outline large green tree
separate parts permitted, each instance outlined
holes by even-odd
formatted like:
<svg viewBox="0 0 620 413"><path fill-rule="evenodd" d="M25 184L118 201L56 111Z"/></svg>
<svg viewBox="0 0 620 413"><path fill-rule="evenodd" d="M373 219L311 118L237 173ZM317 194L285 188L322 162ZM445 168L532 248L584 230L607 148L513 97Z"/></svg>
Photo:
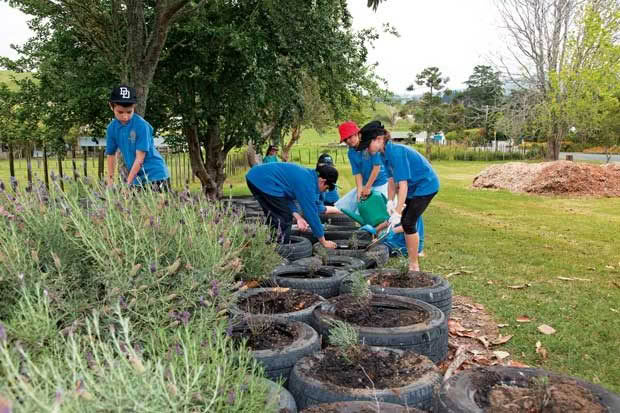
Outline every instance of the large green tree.
<svg viewBox="0 0 620 413"><path fill-rule="evenodd" d="M430 158L431 144L431 136L443 128L445 120L445 111L442 107L441 94L446 87L449 78L443 76L438 67L428 67L416 75L415 84L428 88L428 92L425 92L419 102L415 117L417 123L411 131L416 132L421 130L426 131L427 135L426 144L426 155ZM406 90L412 91L416 87L412 84Z"/></svg>
<svg viewBox="0 0 620 413"><path fill-rule="evenodd" d="M484 128L486 135L486 139L495 134L495 125L501 108L503 97L503 84L500 78L500 72L494 70L491 66L485 65L477 65L465 83L467 87L463 94L462 98L466 109L465 115L468 122L468 127L477 128Z"/></svg>

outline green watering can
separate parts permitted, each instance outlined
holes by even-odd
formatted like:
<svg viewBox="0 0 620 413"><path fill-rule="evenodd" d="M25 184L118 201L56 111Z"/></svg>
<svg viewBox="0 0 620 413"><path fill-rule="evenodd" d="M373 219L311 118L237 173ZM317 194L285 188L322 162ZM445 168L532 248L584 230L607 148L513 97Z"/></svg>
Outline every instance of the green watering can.
<svg viewBox="0 0 620 413"><path fill-rule="evenodd" d="M367 198L359 200L358 205L359 215L352 211L346 209L342 209L342 212L363 226L366 225L376 226L381 223L389 219L390 217L387 211L387 200L384 194L372 190L370 194Z"/></svg>

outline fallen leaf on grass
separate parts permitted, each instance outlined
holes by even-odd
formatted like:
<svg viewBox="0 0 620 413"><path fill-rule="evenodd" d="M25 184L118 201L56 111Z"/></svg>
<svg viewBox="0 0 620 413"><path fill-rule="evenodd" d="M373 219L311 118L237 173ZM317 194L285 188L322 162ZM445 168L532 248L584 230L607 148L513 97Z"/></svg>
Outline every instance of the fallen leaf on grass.
<svg viewBox="0 0 620 413"><path fill-rule="evenodd" d="M610 265L606 265L605 268L608 269L612 270L616 269L614 267Z"/></svg>
<svg viewBox="0 0 620 413"><path fill-rule="evenodd" d="M532 285L528 283L529 284L524 284L508 286L508 288L515 289L524 289Z"/></svg>
<svg viewBox="0 0 620 413"><path fill-rule="evenodd" d="M488 349L489 345L489 341L487 340L486 336L480 336L476 337L473 337L471 338L475 338L481 342L484 346L484 347Z"/></svg>
<svg viewBox="0 0 620 413"><path fill-rule="evenodd" d="M529 366L523 363L517 361L511 360L507 363L508 366L521 368L525 368L529 367Z"/></svg>
<svg viewBox="0 0 620 413"><path fill-rule="evenodd" d="M451 276L458 275L462 273L461 271L455 271L453 272L452 272L446 275L446 278L450 278Z"/></svg>
<svg viewBox="0 0 620 413"><path fill-rule="evenodd" d="M497 359L502 360L510 356L510 353L509 353L505 351L493 351L493 354Z"/></svg>
<svg viewBox="0 0 620 413"><path fill-rule="evenodd" d="M532 321L527 315L523 315L516 318L516 322L523 323L527 323Z"/></svg>
<svg viewBox="0 0 620 413"><path fill-rule="evenodd" d="M555 333L556 331L554 328L548 325L544 324L540 325L539 325L537 329L542 333L546 335L550 335Z"/></svg>
<svg viewBox="0 0 620 413"><path fill-rule="evenodd" d="M620 311L616 309L612 308L610 308L611 311L617 313L619 313Z"/></svg>
<svg viewBox="0 0 620 413"><path fill-rule="evenodd" d="M540 341L537 341L536 344L536 353L540 355L543 360L546 360L548 356L547 350L543 347Z"/></svg>
<svg viewBox="0 0 620 413"><path fill-rule="evenodd" d="M508 324L497 324L497 327L500 328L508 327L510 325Z"/></svg>
<svg viewBox="0 0 620 413"><path fill-rule="evenodd" d="M587 270L595 271L597 269L594 267L588 267Z"/></svg>
<svg viewBox="0 0 620 413"><path fill-rule="evenodd" d="M500 333L500 336L491 342L492 345L501 345L506 343L514 336L512 335L502 336Z"/></svg>
<svg viewBox="0 0 620 413"><path fill-rule="evenodd" d="M557 277L557 279L564 281L592 281L589 279L580 278L574 277L570 278L568 277Z"/></svg>

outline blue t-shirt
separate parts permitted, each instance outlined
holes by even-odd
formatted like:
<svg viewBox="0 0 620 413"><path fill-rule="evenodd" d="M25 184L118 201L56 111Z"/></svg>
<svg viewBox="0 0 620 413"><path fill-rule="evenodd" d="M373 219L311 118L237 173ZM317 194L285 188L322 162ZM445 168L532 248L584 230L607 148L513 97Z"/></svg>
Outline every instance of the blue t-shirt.
<svg viewBox="0 0 620 413"><path fill-rule="evenodd" d="M349 148L348 153L348 157L350 162L353 175L362 175L362 184L365 185L370 177L372 170L376 164L382 167L373 184L373 187L384 185L388 179L383 161L379 153L372 155L366 150L358 152L353 148Z"/></svg>
<svg viewBox="0 0 620 413"><path fill-rule="evenodd" d="M413 148L400 144L396 144L389 141L385 144L385 149L383 157L388 177L393 178L395 183L407 180L408 186L407 198L428 195L435 193L439 190L439 179L428 160Z"/></svg>
<svg viewBox="0 0 620 413"><path fill-rule="evenodd" d="M318 186L318 176L315 170L302 167L296 164L280 162L255 165L246 175L246 179L264 193L275 197L286 198L289 202L289 206L292 212L296 212L296 207L294 201L297 200L303 212L305 218L310 226L315 237L320 238L324 236L324 231L319 217L318 202L320 192Z"/></svg>
<svg viewBox="0 0 620 413"><path fill-rule="evenodd" d="M143 184L149 182L168 179L170 175L163 158L154 146L153 131L153 127L138 114L134 114L126 125L115 119L111 121L107 128L106 137L106 155L114 155L119 148L127 168L131 169L136 158L136 151L138 150L146 153L142 167L138 173L132 184L137 185Z"/></svg>

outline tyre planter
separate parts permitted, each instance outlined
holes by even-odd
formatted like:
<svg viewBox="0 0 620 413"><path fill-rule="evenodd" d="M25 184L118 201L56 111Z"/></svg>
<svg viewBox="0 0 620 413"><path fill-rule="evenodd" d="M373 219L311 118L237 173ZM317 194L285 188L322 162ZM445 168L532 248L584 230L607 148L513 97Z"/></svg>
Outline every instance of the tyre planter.
<svg viewBox="0 0 620 413"><path fill-rule="evenodd" d="M301 410L300 413L322 413L326 411L337 413L349 413L370 412L393 413L423 413L421 410L396 404L373 401L347 401L345 402L337 402L317 405Z"/></svg>
<svg viewBox="0 0 620 413"><path fill-rule="evenodd" d="M334 255L326 257L325 261L316 256L304 258L293 262L294 265L304 265L308 266L315 265L322 265L345 271L355 271L364 269L366 265L364 261L358 258L346 256L339 256Z"/></svg>
<svg viewBox="0 0 620 413"><path fill-rule="evenodd" d="M231 305L229 309L231 315L235 316L246 317L254 315L258 315L246 311L243 307L239 305L239 302L250 297L266 293L280 293L285 294L293 289L285 288L252 288L238 293L236 302ZM315 294L317 301L306 307L297 311L289 312L277 313L261 314L279 319L289 321L297 321L311 324L312 320L312 313L315 307L325 300L323 297Z"/></svg>
<svg viewBox="0 0 620 413"><path fill-rule="evenodd" d="M426 358L428 371L404 386L386 389L374 388L354 388L341 386L321 381L307 373L316 368L317 361L324 357L324 353L319 353L312 356L301 359L297 362L290 375L288 388L293 395L299 409L321 404L346 401L377 401L424 409L429 409L432 405L433 389L438 386L441 378L437 368ZM380 348L371 348L371 353L380 352L394 352L403 355L403 350ZM368 354L368 358L372 358L374 354Z"/></svg>
<svg viewBox="0 0 620 413"><path fill-rule="evenodd" d="M272 381L267 379L264 379L268 386L267 401L266 411L271 411L291 413L296 413L298 412L295 400L290 392L283 387Z"/></svg>
<svg viewBox="0 0 620 413"><path fill-rule="evenodd" d="M320 255L325 254L329 255L352 256L363 260L366 264L366 268L382 267L386 264L389 258L389 248L386 246L380 243L373 246L366 251L365 248L369 245L370 241L359 240L358 243L357 248L349 248L350 242L349 240L331 240L336 243L339 247L335 249L326 248L319 243L314 243L313 250L315 255Z"/></svg>
<svg viewBox="0 0 620 413"><path fill-rule="evenodd" d="M503 385L522 387L527 387L532 378L548 377L552 385L554 379L568 381L589 391L608 412L620 412L620 396L608 391L600 386L572 377L555 374L542 369L497 366L486 368L480 368L464 371L453 376L443 383L436 396L434 411L438 413L483 413L489 389L496 385ZM570 411L586 411L582 407Z"/></svg>
<svg viewBox="0 0 620 413"><path fill-rule="evenodd" d="M326 223L328 224L341 226L345 226L352 227L350 226L358 227L359 225L358 223L348 216L344 214L320 214L320 219L322 223Z"/></svg>
<svg viewBox="0 0 620 413"><path fill-rule="evenodd" d="M310 266L290 265L276 267L273 271L271 280L273 284L279 287L293 288L311 292L325 298L332 297L338 295L342 280L349 272L327 267L322 267L317 270L318 277L310 277Z"/></svg>
<svg viewBox="0 0 620 413"><path fill-rule="evenodd" d="M324 227L324 236L326 240L346 240L350 239L354 236L361 240L370 241L371 239L371 234L365 231L359 230L359 227L350 227L325 224ZM319 240L313 235L311 231L301 231L295 226L293 226L292 235L301 236L309 239L314 245Z"/></svg>
<svg viewBox="0 0 620 413"><path fill-rule="evenodd" d="M297 236L291 236L289 242L285 244L279 244L276 250L279 255L284 258L288 259L290 261L294 261L303 258L312 256L312 245L309 240L305 238Z"/></svg>
<svg viewBox="0 0 620 413"><path fill-rule="evenodd" d="M271 349L251 350L250 352L253 358L263 366L266 377L272 380L277 381L281 379L287 381L290 373L297 360L320 351L320 344L317 332L311 327L304 323L296 321L287 321L277 320L276 322L288 325L293 327L297 333L297 336L292 343L283 347ZM247 319L237 325L233 330L235 332L248 328ZM255 316L254 319L261 318Z"/></svg>
<svg viewBox="0 0 620 413"><path fill-rule="evenodd" d="M445 279L437 275L431 274L430 275L434 283L431 287L409 288L383 287L376 285L370 284L371 291L376 294L384 294L414 298L428 303L440 309L448 319L452 308L452 288L449 282ZM360 271L365 278L369 278L380 271L384 273L398 273L399 269L383 268L381 269L375 269ZM347 294L351 293L351 279L348 275L343 281L341 285L340 294Z"/></svg>
<svg viewBox="0 0 620 413"><path fill-rule="evenodd" d="M412 350L431 359L435 363L439 362L446 357L448 350L448 328L446 315L435 307L422 301L411 298L385 295L373 294L370 305L375 308L400 309L407 310L422 311L426 313L425 321L409 325L396 327L377 327L361 326L349 321L346 321L358 330L360 340L367 345L394 348L404 350ZM334 320L342 319L335 315L338 301L347 299L348 295L331 298L314 308L312 325L323 337L329 337L329 331Z"/></svg>

